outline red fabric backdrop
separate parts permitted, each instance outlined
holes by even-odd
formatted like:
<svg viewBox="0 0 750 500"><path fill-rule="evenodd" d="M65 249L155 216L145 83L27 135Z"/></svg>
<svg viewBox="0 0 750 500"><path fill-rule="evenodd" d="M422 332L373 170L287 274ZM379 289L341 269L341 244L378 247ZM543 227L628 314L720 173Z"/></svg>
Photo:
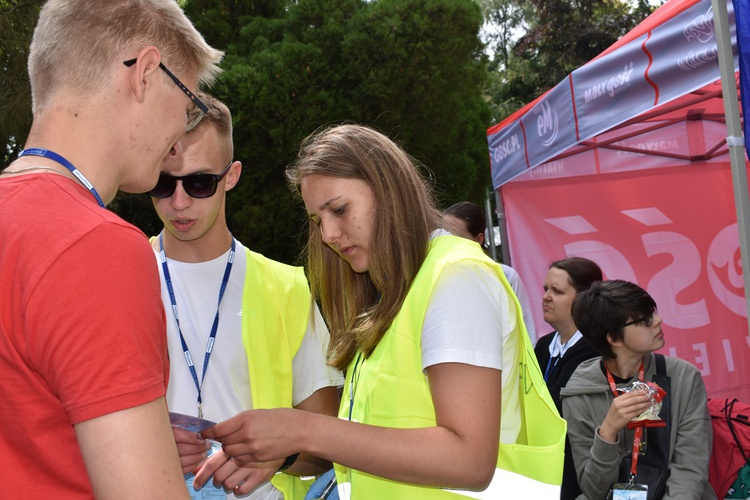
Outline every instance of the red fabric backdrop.
<svg viewBox="0 0 750 500"><path fill-rule="evenodd" d="M513 266L520 274L529 293L539 336L552 329L543 321L541 311L542 285L550 262L571 255L589 257L601 266L607 279L619 278L636 282L654 297L664 321L666 345L662 352L691 362L700 369L711 397L733 396L750 402L750 340L748 336L738 234L729 164L715 162L643 171L637 177L628 172L552 179L511 182L501 187L508 222L509 246Z"/></svg>

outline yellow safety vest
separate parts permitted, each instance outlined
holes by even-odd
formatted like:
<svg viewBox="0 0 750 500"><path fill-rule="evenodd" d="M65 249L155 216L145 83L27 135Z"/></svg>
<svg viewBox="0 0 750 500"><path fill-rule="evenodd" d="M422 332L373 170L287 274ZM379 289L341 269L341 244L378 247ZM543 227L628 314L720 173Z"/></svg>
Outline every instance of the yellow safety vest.
<svg viewBox="0 0 750 500"><path fill-rule="evenodd" d="M500 444L496 472L491 485L483 492L447 490L401 483L334 464L341 497L356 500L400 500L455 498L558 498L562 475L566 422L559 415L545 384L523 322L520 306L499 265L487 257L475 242L452 236L440 236L431 240L429 253L414 281L401 310L376 348L364 362L354 359L347 370L347 378L339 413L340 418L349 419L352 374L355 378L354 404L351 409L351 420L367 424L395 428L415 428L436 426L433 402L426 377L422 370L421 333L429 299L438 277L446 266L459 261L477 261L493 269L505 288L515 307L518 327L510 334L520 336L516 358L519 368L519 394L522 417L520 433L515 444Z"/></svg>
<svg viewBox="0 0 750 500"><path fill-rule="evenodd" d="M246 249L247 265L243 297L242 320L242 337L247 356L253 408L257 409L285 407L292 407L293 388L292 361L300 346L307 328L311 305L309 286L302 267L294 267L271 260L258 253ZM302 481L298 477L278 472L271 481L283 493L285 500L302 500L310 486L311 481Z"/></svg>

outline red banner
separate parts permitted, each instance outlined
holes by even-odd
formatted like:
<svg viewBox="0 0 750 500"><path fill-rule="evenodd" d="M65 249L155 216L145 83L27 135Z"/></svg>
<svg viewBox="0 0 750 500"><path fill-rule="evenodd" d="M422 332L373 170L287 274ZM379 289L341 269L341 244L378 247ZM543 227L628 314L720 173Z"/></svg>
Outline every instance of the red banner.
<svg viewBox="0 0 750 500"><path fill-rule="evenodd" d="M508 241L512 264L522 277L534 310L537 331L540 336L552 329L543 319L541 309L542 286L550 261L574 255L590 258L601 266L606 279L623 279L636 282L652 295L664 320L665 348L660 352L692 362L702 372L710 397L735 397L750 402L750 340L741 270L739 240L730 169L726 162L641 171L635 177L632 172L507 183L501 187L508 223Z"/></svg>

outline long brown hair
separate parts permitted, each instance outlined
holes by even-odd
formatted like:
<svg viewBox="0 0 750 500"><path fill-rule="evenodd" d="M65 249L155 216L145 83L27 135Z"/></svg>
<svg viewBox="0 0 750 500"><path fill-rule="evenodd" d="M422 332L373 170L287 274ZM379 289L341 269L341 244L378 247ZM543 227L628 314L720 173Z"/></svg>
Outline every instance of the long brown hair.
<svg viewBox="0 0 750 500"><path fill-rule="evenodd" d="M373 351L399 311L413 281L427 254L430 232L439 226L441 216L435 205L430 189L411 158L388 137L370 128L357 125L340 125L314 133L303 142L296 162L287 169L286 176L293 188L299 193L301 182L311 174L363 180L371 187L376 206L376 213L371 242L369 271L359 274L323 242L319 226L312 221L308 224L307 265L313 298L319 300L330 331L329 364L342 370L346 368L359 348L367 357Z"/></svg>

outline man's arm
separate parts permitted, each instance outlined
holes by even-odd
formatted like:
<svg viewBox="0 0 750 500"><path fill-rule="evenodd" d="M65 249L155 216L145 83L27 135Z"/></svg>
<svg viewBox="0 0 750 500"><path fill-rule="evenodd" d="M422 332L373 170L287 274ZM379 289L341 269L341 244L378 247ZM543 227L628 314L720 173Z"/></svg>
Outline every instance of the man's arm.
<svg viewBox="0 0 750 500"><path fill-rule="evenodd" d="M149 403L101 416L75 425L75 431L95 496L98 500L131 499L136 498L145 500L180 499L189 498L184 482L164 399L160 398Z"/></svg>

